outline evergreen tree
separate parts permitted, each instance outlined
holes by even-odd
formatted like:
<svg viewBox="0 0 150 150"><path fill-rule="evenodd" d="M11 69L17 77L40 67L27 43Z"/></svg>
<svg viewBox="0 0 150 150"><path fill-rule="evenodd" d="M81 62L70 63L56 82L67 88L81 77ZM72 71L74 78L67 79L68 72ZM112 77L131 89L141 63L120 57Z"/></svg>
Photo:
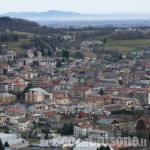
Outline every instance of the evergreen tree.
<svg viewBox="0 0 150 150"><path fill-rule="evenodd" d="M120 53L119 58L121 61L122 59L122 55Z"/></svg>
<svg viewBox="0 0 150 150"><path fill-rule="evenodd" d="M75 54L75 58L79 59L83 59L84 57L82 53L80 52L76 52Z"/></svg>
<svg viewBox="0 0 150 150"><path fill-rule="evenodd" d="M144 131L146 129L146 125L144 121L142 119L138 121L136 126L136 130L139 131Z"/></svg>
<svg viewBox="0 0 150 150"><path fill-rule="evenodd" d="M26 61L23 61L23 65L26 65Z"/></svg>
<svg viewBox="0 0 150 150"><path fill-rule="evenodd" d="M123 81L124 80L120 79L118 81L120 85L123 85Z"/></svg>
<svg viewBox="0 0 150 150"><path fill-rule="evenodd" d="M103 39L103 40L104 45L105 44L107 43L106 38Z"/></svg>
<svg viewBox="0 0 150 150"><path fill-rule="evenodd" d="M102 88L101 88L99 92L100 95L104 95L104 92Z"/></svg>
<svg viewBox="0 0 150 150"><path fill-rule="evenodd" d="M69 51L63 50L62 53L62 57L66 57L64 58L69 59L69 54L70 56Z"/></svg>
<svg viewBox="0 0 150 150"><path fill-rule="evenodd" d="M111 150L109 146L107 146L106 145L105 150Z"/></svg>
<svg viewBox="0 0 150 150"><path fill-rule="evenodd" d="M69 127L67 123L65 123L63 127L63 134L65 135L69 135Z"/></svg>
<svg viewBox="0 0 150 150"><path fill-rule="evenodd" d="M2 142L0 138L0 150L4 150L4 147Z"/></svg>
<svg viewBox="0 0 150 150"><path fill-rule="evenodd" d="M56 65L56 67L61 67L62 65L60 60L57 60Z"/></svg>
<svg viewBox="0 0 150 150"><path fill-rule="evenodd" d="M102 145L98 148L96 149L98 150L106 150L106 147Z"/></svg>
<svg viewBox="0 0 150 150"><path fill-rule="evenodd" d="M8 72L6 68L3 68L3 74L6 75L7 75Z"/></svg>
<svg viewBox="0 0 150 150"><path fill-rule="evenodd" d="M9 143L6 141L4 145L5 148L9 148Z"/></svg>
<svg viewBox="0 0 150 150"><path fill-rule="evenodd" d="M69 128L69 134L73 134L74 132L74 127L73 123L70 123Z"/></svg>
<svg viewBox="0 0 150 150"><path fill-rule="evenodd" d="M33 88L33 87L32 83L28 83L26 88L25 89L25 93L29 91L29 89Z"/></svg>
<svg viewBox="0 0 150 150"><path fill-rule="evenodd" d="M52 56L52 53L50 47L48 50L48 54L47 52L48 56Z"/></svg>

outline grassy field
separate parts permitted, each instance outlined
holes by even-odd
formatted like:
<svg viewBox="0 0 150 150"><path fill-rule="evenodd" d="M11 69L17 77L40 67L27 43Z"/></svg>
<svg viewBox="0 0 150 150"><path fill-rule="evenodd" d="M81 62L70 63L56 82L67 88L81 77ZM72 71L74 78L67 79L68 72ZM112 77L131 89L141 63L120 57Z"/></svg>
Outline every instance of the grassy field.
<svg viewBox="0 0 150 150"><path fill-rule="evenodd" d="M22 39L16 42L8 42L2 43L8 47L8 49L16 51L18 53L23 53L27 50L21 48L22 41L23 42L27 42L27 39Z"/></svg>
<svg viewBox="0 0 150 150"><path fill-rule="evenodd" d="M129 52L138 51L144 48L150 47L150 39L143 39L139 40L121 40L107 41L107 44L104 46L99 49L101 50L117 50L123 52Z"/></svg>

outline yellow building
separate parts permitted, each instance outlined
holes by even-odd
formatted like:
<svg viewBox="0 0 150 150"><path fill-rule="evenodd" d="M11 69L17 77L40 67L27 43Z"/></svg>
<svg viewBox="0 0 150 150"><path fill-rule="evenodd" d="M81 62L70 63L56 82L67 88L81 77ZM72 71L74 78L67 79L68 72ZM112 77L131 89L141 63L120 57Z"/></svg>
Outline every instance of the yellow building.
<svg viewBox="0 0 150 150"><path fill-rule="evenodd" d="M47 92L41 88L33 88L29 90L30 91L26 93L25 96L25 101L28 103L34 103L41 102L47 100L52 99L52 94Z"/></svg>
<svg viewBox="0 0 150 150"><path fill-rule="evenodd" d="M18 118L18 122L17 125L19 130L22 131L26 131L30 130L31 124L30 120L27 118L20 118L19 120Z"/></svg>
<svg viewBox="0 0 150 150"><path fill-rule="evenodd" d="M4 106L13 105L15 103L16 97L16 96L10 93L0 93L0 106Z"/></svg>

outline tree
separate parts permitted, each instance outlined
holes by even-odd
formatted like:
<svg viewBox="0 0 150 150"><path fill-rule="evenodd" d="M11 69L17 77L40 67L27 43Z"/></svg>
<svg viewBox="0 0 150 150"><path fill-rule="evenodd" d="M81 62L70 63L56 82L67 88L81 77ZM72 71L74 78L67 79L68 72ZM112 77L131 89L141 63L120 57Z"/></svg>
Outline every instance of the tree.
<svg viewBox="0 0 150 150"><path fill-rule="evenodd" d="M56 65L56 67L61 67L62 65L60 60L57 60Z"/></svg>
<svg viewBox="0 0 150 150"><path fill-rule="evenodd" d="M45 133L45 139L48 139L48 135L50 132L50 130L48 129L42 129L42 131L40 132Z"/></svg>
<svg viewBox="0 0 150 150"><path fill-rule="evenodd" d="M26 65L26 61L23 61L23 65Z"/></svg>
<svg viewBox="0 0 150 150"><path fill-rule="evenodd" d="M105 150L111 150L109 146L107 145L105 148Z"/></svg>
<svg viewBox="0 0 150 150"><path fill-rule="evenodd" d="M25 93L23 92L18 92L17 95L17 99L24 99L25 95Z"/></svg>
<svg viewBox="0 0 150 150"><path fill-rule="evenodd" d="M63 134L65 135L69 135L69 127L67 123L65 123L63 127Z"/></svg>
<svg viewBox="0 0 150 150"><path fill-rule="evenodd" d="M4 145L5 148L9 148L9 143L6 141Z"/></svg>
<svg viewBox="0 0 150 150"><path fill-rule="evenodd" d="M123 80L122 79L118 79L119 85L123 85Z"/></svg>
<svg viewBox="0 0 150 150"><path fill-rule="evenodd" d="M144 121L141 119L137 122L136 129L138 131L144 131L146 129L146 125Z"/></svg>
<svg viewBox="0 0 150 150"><path fill-rule="evenodd" d="M4 147L2 142L0 138L0 150L4 150Z"/></svg>
<svg viewBox="0 0 150 150"><path fill-rule="evenodd" d="M120 53L119 58L121 61L122 59L122 55Z"/></svg>
<svg viewBox="0 0 150 150"><path fill-rule="evenodd" d="M103 145L102 145L98 148L96 149L98 150L106 150L106 147Z"/></svg>
<svg viewBox="0 0 150 150"><path fill-rule="evenodd" d="M101 88L99 92L100 95L104 95L104 92L102 88Z"/></svg>
<svg viewBox="0 0 150 150"><path fill-rule="evenodd" d="M29 91L29 89L33 88L33 87L32 83L28 83L26 88L25 89L25 93Z"/></svg>
<svg viewBox="0 0 150 150"><path fill-rule="evenodd" d="M3 74L6 75L7 75L8 71L6 68L3 68Z"/></svg>
<svg viewBox="0 0 150 150"><path fill-rule="evenodd" d="M66 57L64 58L69 59L69 54L70 56L69 51L63 50L62 53L62 57Z"/></svg>
<svg viewBox="0 0 150 150"><path fill-rule="evenodd" d="M80 52L76 52L75 54L75 58L79 59L83 59L84 57L82 53Z"/></svg>
<svg viewBox="0 0 150 150"><path fill-rule="evenodd" d="M74 132L74 127L73 123L70 123L69 128L69 134L73 134Z"/></svg>
<svg viewBox="0 0 150 150"><path fill-rule="evenodd" d="M106 38L103 39L103 40L104 45L105 44L107 43Z"/></svg>
<svg viewBox="0 0 150 150"><path fill-rule="evenodd" d="M47 55L50 56L52 56L52 53L50 48L49 47Z"/></svg>

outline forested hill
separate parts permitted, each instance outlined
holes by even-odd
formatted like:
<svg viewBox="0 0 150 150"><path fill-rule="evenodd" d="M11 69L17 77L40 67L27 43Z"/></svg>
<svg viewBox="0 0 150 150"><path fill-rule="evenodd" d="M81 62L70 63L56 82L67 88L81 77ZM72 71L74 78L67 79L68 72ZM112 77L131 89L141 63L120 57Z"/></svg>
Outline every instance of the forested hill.
<svg viewBox="0 0 150 150"><path fill-rule="evenodd" d="M8 30L12 31L27 32L39 34L48 34L54 32L53 29L49 28L45 27L47 26L42 27L37 23L36 22L28 21L23 19L19 19L7 17L0 17L0 32L3 31Z"/></svg>

